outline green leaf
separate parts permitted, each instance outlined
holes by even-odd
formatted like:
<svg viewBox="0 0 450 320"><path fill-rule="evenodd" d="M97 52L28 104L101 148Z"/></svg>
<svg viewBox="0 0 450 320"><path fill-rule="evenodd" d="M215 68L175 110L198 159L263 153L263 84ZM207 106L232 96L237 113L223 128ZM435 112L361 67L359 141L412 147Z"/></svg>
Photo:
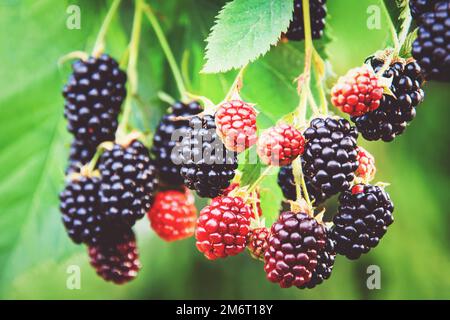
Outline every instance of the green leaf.
<svg viewBox="0 0 450 320"><path fill-rule="evenodd" d="M224 72L236 68L242 67L255 60L260 56L265 54L270 49L271 45L275 45L278 41L282 32L286 31L292 18L293 6L293 0L235 0L225 5L217 17L217 21L212 30L207 40L206 55L207 62L204 66L202 71L206 73L213 73Z"/></svg>
<svg viewBox="0 0 450 320"><path fill-rule="evenodd" d="M394 25L397 32L398 33L400 33L401 25L401 21L405 19L405 16L408 12L408 0L382 0L389 14L391 20Z"/></svg>
<svg viewBox="0 0 450 320"><path fill-rule="evenodd" d="M262 171L263 166L259 158L256 153L256 147L251 147L253 148L248 149L242 154L240 155L239 160L239 169L242 173L242 178L241 176L240 184L242 187L249 186L255 182L258 178Z"/></svg>
<svg viewBox="0 0 450 320"><path fill-rule="evenodd" d="M418 29L417 27L416 29L408 34L402 47L400 50L400 56L404 58L408 58L412 57L412 47L413 43L417 37Z"/></svg>

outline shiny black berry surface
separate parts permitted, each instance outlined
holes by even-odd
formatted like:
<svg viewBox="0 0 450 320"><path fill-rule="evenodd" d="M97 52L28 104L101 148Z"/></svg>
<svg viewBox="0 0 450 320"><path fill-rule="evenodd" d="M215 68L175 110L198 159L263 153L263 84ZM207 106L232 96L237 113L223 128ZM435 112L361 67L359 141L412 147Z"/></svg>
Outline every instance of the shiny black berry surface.
<svg viewBox="0 0 450 320"><path fill-rule="evenodd" d="M318 39L322 37L325 26L325 21L327 13L326 0L310 0L310 7L311 29L313 39ZM286 37L290 40L299 41L304 40L305 35L303 14L303 9L302 0L294 0L294 11L293 18L288 29L286 33Z"/></svg>
<svg viewBox="0 0 450 320"><path fill-rule="evenodd" d="M354 178L354 173L358 167L357 156L357 142L358 133L355 127L351 126L349 122L342 118L316 118L311 121L310 126L304 131L304 136L307 141L302 159L304 173L311 183L311 187L328 197L338 193L349 188L350 184Z"/></svg>
<svg viewBox="0 0 450 320"><path fill-rule="evenodd" d="M180 158L182 162L180 171L181 175L184 179L184 184L189 188L196 191L199 196L213 198L221 194L229 185L235 174L238 165L236 153L227 150L216 133L216 127L213 115L206 115L203 117L195 117L190 120L190 127L185 138L181 141L181 153Z"/></svg>

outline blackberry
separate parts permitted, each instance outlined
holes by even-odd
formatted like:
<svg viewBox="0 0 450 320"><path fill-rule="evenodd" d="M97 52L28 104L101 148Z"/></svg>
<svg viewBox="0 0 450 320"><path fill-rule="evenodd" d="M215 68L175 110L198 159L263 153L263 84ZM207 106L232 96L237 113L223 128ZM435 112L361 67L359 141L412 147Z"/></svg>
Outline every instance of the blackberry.
<svg viewBox="0 0 450 320"><path fill-rule="evenodd" d="M269 238L269 246L264 256L265 264L264 268L267 274L267 278L272 282L277 282L283 288L287 288L292 286L296 286L300 288L310 281L318 263L318 256L325 248L327 239L325 227L312 217L305 213L296 213L288 211L281 213L278 219L271 228L271 235Z"/></svg>
<svg viewBox="0 0 450 320"><path fill-rule="evenodd" d="M425 13L432 11L433 7L437 0L410 0L409 3L411 11L411 14L414 19L420 23L421 19L421 16Z"/></svg>
<svg viewBox="0 0 450 320"><path fill-rule="evenodd" d="M107 281L111 281L116 284L123 284L132 280L136 277L141 266L140 264L135 237L131 229L126 232L116 234L116 239L114 243L90 246L89 245L88 252L90 259L90 263L94 268L99 276Z"/></svg>
<svg viewBox="0 0 450 320"><path fill-rule="evenodd" d="M412 46L412 55L418 62L423 69L426 79L450 82L450 1L440 1L435 4L432 11L425 13L421 16L421 22L419 28L418 35Z"/></svg>
<svg viewBox="0 0 450 320"><path fill-rule="evenodd" d="M333 268L335 260L336 255L335 248L335 244L333 240L328 237L326 241L326 246L324 250L318 253L317 258L317 263L318 263L316 268L312 274L311 280L300 288L307 288L311 289L319 285L325 280L329 279L331 275Z"/></svg>
<svg viewBox="0 0 450 320"><path fill-rule="evenodd" d="M104 220L100 206L99 192L100 186L100 178L96 177L90 177L78 174L75 178L68 182L65 188L60 194L60 210L62 214L62 220L69 236L76 244L84 243L89 245L93 245L109 241L120 228Z"/></svg>
<svg viewBox="0 0 450 320"><path fill-rule="evenodd" d="M393 62L390 66L384 73L383 77L393 77L392 84L389 89L394 93L395 97L384 94L378 109L359 116L350 118L356 125L359 131L366 140L372 141L381 139L386 142L390 142L397 136L403 133L406 128L407 124L413 120L416 114L416 107L424 100L424 93L421 87L423 82L421 68L416 61L412 60L405 63L399 61ZM380 70L385 62L375 58L370 58L369 61L376 72Z"/></svg>
<svg viewBox="0 0 450 320"><path fill-rule="evenodd" d="M359 184L354 186L351 190L347 190L340 195L339 201L338 214L333 218L334 225L331 236L336 242L336 252L350 259L355 259L359 258L361 254L366 253L372 248L376 247L383 236L386 232L389 225L393 223L393 214L394 206L388 194L381 188L377 186Z"/></svg>
<svg viewBox="0 0 450 320"><path fill-rule="evenodd" d="M97 58L91 57L85 61L79 60L72 65L73 71L63 91L63 95L65 99L65 110L64 114L68 121L68 129L79 141L88 142L95 144L105 141L113 140L118 124L117 118L120 111L121 106L126 94L125 84L126 80L126 75L123 71L119 69L118 63L108 55L104 54Z"/></svg>
<svg viewBox="0 0 450 320"><path fill-rule="evenodd" d="M180 158L182 162L180 171L181 175L184 179L184 184L189 188L195 190L200 197L206 197L213 198L221 194L229 185L235 174L237 167L237 158L236 153L226 149L216 132L216 128L214 116L210 115L206 115L201 118L197 116L190 120L190 128L181 143L181 151Z"/></svg>
<svg viewBox="0 0 450 320"><path fill-rule="evenodd" d="M90 162L96 151L96 146L76 140L71 143L70 149L68 165L66 169L66 174L75 173L79 173L82 166Z"/></svg>
<svg viewBox="0 0 450 320"><path fill-rule="evenodd" d="M311 29L313 39L318 39L322 37L325 26L325 20L327 13L326 4L326 0L310 0L310 7ZM291 22L287 32L286 33L286 37L290 40L299 41L304 40L305 35L303 15L303 11L302 0L294 0L294 10L293 19Z"/></svg>
<svg viewBox="0 0 450 320"><path fill-rule="evenodd" d="M176 117L186 117L198 114L202 111L202 109L198 102L195 101L188 104L184 104L181 102L176 102L172 107L172 111L168 114L164 115L157 128L153 140L153 145L151 151L152 158L158 171L160 183L172 186L178 186L183 183L183 179L180 174L180 166L175 158L177 154L172 154L173 148L177 145L178 141L176 140L172 140L172 135L176 132L183 136L189 127L189 120L176 119Z"/></svg>
<svg viewBox="0 0 450 320"><path fill-rule="evenodd" d="M295 182L291 164L290 166L281 167L278 176L278 184L282 191L285 198L289 200L295 201L297 197L296 194ZM312 200L316 206L324 202L327 198L326 194L322 192L318 189L313 187L309 179L305 176L305 182L311 202Z"/></svg>
<svg viewBox="0 0 450 320"><path fill-rule="evenodd" d="M100 190L102 209L109 220L114 221L119 221L131 226L139 219L147 213L151 206L157 185L157 180L154 166L150 161L148 149L142 143L137 140L133 140L126 147L116 143L110 151L105 151L102 155L99 162L99 168L102 178Z"/></svg>
<svg viewBox="0 0 450 320"><path fill-rule="evenodd" d="M352 127L348 121L341 118L337 119L329 118L316 118L311 121L310 127L303 133L307 141L302 160L304 174L310 182L311 187L317 190L315 194L323 193L327 198L349 188L350 184L354 178L354 172L358 169L356 142L358 135L356 128Z"/></svg>

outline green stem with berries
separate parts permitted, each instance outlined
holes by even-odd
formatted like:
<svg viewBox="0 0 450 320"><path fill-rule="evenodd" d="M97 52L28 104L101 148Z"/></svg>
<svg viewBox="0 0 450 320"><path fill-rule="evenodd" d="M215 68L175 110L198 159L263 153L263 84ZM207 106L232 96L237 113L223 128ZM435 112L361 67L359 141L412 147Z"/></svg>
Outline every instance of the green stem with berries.
<svg viewBox="0 0 450 320"><path fill-rule="evenodd" d="M101 26L100 30L98 34L92 51L92 55L95 57L99 56L104 49L105 44L105 40L106 34L110 26L112 20L121 2L121 0L114 0L111 6L108 11L106 16Z"/></svg>
<svg viewBox="0 0 450 320"><path fill-rule="evenodd" d="M153 29L157 37L159 42L168 62L171 69L173 75L182 101L187 101L188 98L186 94L187 91L184 83L183 78L175 58L163 31L152 9L148 4L144 4L143 10Z"/></svg>

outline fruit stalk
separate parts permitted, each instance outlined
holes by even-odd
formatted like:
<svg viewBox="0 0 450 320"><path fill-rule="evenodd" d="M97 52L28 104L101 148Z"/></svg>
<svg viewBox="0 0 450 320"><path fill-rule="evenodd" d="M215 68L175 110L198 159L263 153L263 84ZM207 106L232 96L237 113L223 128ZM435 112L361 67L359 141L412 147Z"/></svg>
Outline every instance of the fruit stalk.
<svg viewBox="0 0 450 320"><path fill-rule="evenodd" d="M163 31L153 11L149 5L145 3L143 7L144 12L152 27L157 37L163 51L167 59L173 75L182 101L187 102L188 98L186 94L187 91L184 83L183 78L172 51L170 47Z"/></svg>
<svg viewBox="0 0 450 320"><path fill-rule="evenodd" d="M118 136L124 135L126 132L132 107L132 99L137 95L138 89L138 76L137 67L139 47L141 30L142 20L142 16L143 0L136 0L135 10L134 14L131 38L129 45L129 57L127 69L127 74L129 81L129 94L126 99L122 119L120 125L117 132Z"/></svg>
<svg viewBox="0 0 450 320"><path fill-rule="evenodd" d="M104 50L104 45L105 37L110 25L113 18L121 2L121 0L114 0L103 22L99 32L97 36L96 41L93 48L92 55L92 56L97 57L101 54L100 53Z"/></svg>

